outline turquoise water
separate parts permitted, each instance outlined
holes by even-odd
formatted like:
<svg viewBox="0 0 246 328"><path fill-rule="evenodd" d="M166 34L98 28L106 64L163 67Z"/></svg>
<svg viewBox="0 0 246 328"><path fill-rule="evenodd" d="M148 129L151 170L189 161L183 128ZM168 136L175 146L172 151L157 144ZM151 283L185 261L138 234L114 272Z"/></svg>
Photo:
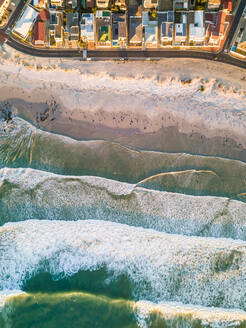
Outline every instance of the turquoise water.
<svg viewBox="0 0 246 328"><path fill-rule="evenodd" d="M130 302L119 299L112 299L102 296L80 292L69 292L65 293L32 293L27 295L23 295L15 298L6 306L6 310L11 308L10 313L7 317L7 322L3 323L11 327L25 328L28 327L33 328L40 327L73 327L118 327L137 328L137 322Z"/></svg>
<svg viewBox="0 0 246 328"><path fill-rule="evenodd" d="M40 131L17 117L0 135L0 328L41 328L72 327L147 328L172 327L176 328L207 327L246 327L245 273L246 269L246 205L244 197L246 177L246 164L238 161L184 154L169 154L131 150L118 144L100 141L82 142ZM186 172L160 176L155 174L182 171Z"/></svg>

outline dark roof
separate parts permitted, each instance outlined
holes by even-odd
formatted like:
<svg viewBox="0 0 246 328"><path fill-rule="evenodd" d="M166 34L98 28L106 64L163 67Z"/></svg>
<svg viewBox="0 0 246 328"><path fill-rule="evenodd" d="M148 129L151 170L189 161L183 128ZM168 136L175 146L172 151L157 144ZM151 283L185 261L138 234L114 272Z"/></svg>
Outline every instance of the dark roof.
<svg viewBox="0 0 246 328"><path fill-rule="evenodd" d="M119 36L119 23L117 22L115 23L113 23L113 40L117 40Z"/></svg>
<svg viewBox="0 0 246 328"><path fill-rule="evenodd" d="M113 39L115 40L119 38L120 37L126 37L127 33L126 15L122 13L113 13L112 17L113 21Z"/></svg>
<svg viewBox="0 0 246 328"><path fill-rule="evenodd" d="M216 24L216 14L207 12L206 14L205 12L205 21L206 21Z"/></svg>
<svg viewBox="0 0 246 328"><path fill-rule="evenodd" d="M158 20L160 23L165 22L174 22L174 15L173 11L168 11L166 12L159 12L158 15Z"/></svg>
<svg viewBox="0 0 246 328"><path fill-rule="evenodd" d="M54 13L53 12L50 16L50 24L52 25L56 25L58 22L57 15Z"/></svg>
<svg viewBox="0 0 246 328"><path fill-rule="evenodd" d="M224 33L225 29L225 23L227 15L224 11L221 11L218 13L216 25L212 25L212 23L209 27L209 32L212 32L213 36L218 37L219 35Z"/></svg>
<svg viewBox="0 0 246 328"><path fill-rule="evenodd" d="M170 37L170 38L172 37L173 27L174 26L173 23L165 22L163 22L161 26L161 36L164 37Z"/></svg>
<svg viewBox="0 0 246 328"><path fill-rule="evenodd" d="M129 37L130 41L134 42L135 41L142 41L142 17L131 17L130 22L130 30Z"/></svg>
<svg viewBox="0 0 246 328"><path fill-rule="evenodd" d="M113 13L112 18L114 23L115 22L125 22L126 20L126 14L122 13Z"/></svg>

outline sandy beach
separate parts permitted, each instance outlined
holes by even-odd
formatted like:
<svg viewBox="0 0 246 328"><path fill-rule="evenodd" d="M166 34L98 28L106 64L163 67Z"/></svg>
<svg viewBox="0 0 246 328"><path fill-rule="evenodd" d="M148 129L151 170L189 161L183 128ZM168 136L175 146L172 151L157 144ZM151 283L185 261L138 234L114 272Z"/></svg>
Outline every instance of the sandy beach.
<svg viewBox="0 0 246 328"><path fill-rule="evenodd" d="M0 98L1 106L6 106L5 101L19 115L45 130L70 136L80 140L97 139L112 140L137 148L173 152L183 152L213 155L234 158L246 161L246 111L245 107L246 89L246 71L224 64L202 60L188 59L164 59L160 61L136 62L84 62L77 60L67 60L35 58L20 54L6 47L2 52L0 63L0 79L1 83Z"/></svg>
<svg viewBox="0 0 246 328"><path fill-rule="evenodd" d="M81 61L77 59L48 59L25 56L3 45L0 52L0 326L5 328L22 327L42 328L93 327L109 328L202 327L207 328L246 327L246 186L246 71L213 61L168 58L158 61Z"/></svg>

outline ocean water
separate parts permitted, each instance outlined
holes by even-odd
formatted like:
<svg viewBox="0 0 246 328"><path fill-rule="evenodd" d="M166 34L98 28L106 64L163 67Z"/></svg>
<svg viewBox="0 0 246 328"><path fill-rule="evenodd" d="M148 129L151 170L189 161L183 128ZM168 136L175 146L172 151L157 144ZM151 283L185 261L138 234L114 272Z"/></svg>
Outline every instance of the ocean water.
<svg viewBox="0 0 246 328"><path fill-rule="evenodd" d="M0 143L0 328L76 328L98 327L113 328L139 328L246 327L246 203L243 195L246 191L246 164L235 160L186 154L173 154L133 150L119 144L102 141L78 141L39 130L16 116L9 124L1 120Z"/></svg>

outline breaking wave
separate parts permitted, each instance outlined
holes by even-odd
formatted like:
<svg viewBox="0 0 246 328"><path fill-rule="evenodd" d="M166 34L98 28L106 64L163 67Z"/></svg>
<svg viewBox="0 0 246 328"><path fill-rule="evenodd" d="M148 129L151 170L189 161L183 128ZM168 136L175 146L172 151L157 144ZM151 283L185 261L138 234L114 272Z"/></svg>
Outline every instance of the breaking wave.
<svg viewBox="0 0 246 328"><path fill-rule="evenodd" d="M114 290L118 293L109 296L125 297L136 301L144 300L156 303L169 301L213 307L246 309L244 272L246 268L246 243L238 240L191 237L161 233L153 230L132 227L116 223L92 220L71 222L59 221L45 221L32 220L19 223L7 224L0 228L0 289L14 290L19 289L37 292L40 287L44 292L47 285L51 287L46 291L65 290L87 290L91 292L105 292L105 290ZM85 279L80 279L81 274ZM40 279L44 281L42 286ZM123 295L124 290L128 292Z"/></svg>
<svg viewBox="0 0 246 328"><path fill-rule="evenodd" d="M44 325L48 326L64 328L69 327L90 327L109 328L107 327L120 328L196 328L243 328L246 324L246 312L239 310L231 310L215 308L207 308L198 306L186 305L179 303L165 303L155 304L150 302L142 301L136 302L83 292L73 291L74 292L46 293L31 293L7 296L2 312L0 310L0 322L2 328L22 327L32 327L43 328Z"/></svg>
<svg viewBox="0 0 246 328"><path fill-rule="evenodd" d="M88 175L99 176L125 182L137 184L146 188L198 195L225 196L236 199L245 200L246 170L246 163L234 160L205 156L193 155L181 153L168 153L134 150L116 143L102 140L86 141L79 141L66 137L42 131L34 127L20 118L14 118L12 122L0 129L0 167L24 168L28 167L65 175Z"/></svg>
<svg viewBox="0 0 246 328"><path fill-rule="evenodd" d="M0 328L43 328L44 324L51 327L154 328L211 328L246 327L245 273L246 269L246 188L246 166L244 162L216 157L156 152L133 149L111 141L77 141L70 138L42 131L16 116L7 125L6 120L0 122L0 308ZM204 96L217 86L207 84ZM178 83L194 86L194 81L182 81ZM220 90L225 95L231 90Z"/></svg>
<svg viewBox="0 0 246 328"><path fill-rule="evenodd" d="M183 195L178 193L162 192L138 187L138 184L132 184L91 176L64 176L31 169L6 169L0 169L0 225L8 222L32 219L61 220L85 220L90 219L110 221L172 233L188 235L222 237L246 240L246 204L242 202L220 197Z"/></svg>

